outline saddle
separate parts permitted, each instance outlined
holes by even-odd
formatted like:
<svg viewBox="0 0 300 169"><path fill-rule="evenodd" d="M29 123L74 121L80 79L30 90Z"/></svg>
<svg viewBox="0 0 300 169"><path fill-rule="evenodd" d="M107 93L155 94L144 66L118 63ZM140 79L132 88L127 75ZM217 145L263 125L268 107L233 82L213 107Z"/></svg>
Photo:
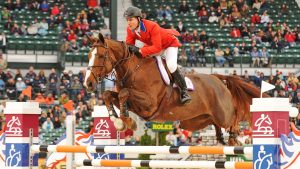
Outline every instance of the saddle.
<svg viewBox="0 0 300 169"><path fill-rule="evenodd" d="M161 56L157 56L155 57L157 62L156 62L161 76L165 84L169 86L170 85L171 85L171 80L172 78L170 72L169 72L166 64L165 61L162 60ZM185 81L187 86L187 88L189 91L193 91L194 90L194 86L191 80L187 77L185 77ZM173 88L176 88L177 87L175 83L172 83L173 84Z"/></svg>

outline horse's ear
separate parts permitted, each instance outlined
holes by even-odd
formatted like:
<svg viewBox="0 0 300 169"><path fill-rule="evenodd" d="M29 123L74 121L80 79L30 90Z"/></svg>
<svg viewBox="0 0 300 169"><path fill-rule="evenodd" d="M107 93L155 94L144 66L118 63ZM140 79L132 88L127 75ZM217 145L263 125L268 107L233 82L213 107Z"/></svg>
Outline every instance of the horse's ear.
<svg viewBox="0 0 300 169"><path fill-rule="evenodd" d="M98 34L99 38L98 36L100 43L101 41L104 45L105 42L104 37L101 32L100 34L99 32L99 36Z"/></svg>

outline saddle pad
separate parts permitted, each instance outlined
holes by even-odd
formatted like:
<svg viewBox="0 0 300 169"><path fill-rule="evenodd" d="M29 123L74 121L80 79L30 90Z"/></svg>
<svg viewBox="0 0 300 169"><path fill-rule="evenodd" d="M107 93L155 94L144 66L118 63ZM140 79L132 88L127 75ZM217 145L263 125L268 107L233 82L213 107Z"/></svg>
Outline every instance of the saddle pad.
<svg viewBox="0 0 300 169"><path fill-rule="evenodd" d="M156 57L158 67L162 78L164 82L166 85L170 85L170 79L167 72L165 67L161 58L161 56L156 56L155 59ZM187 86L187 88L189 91L193 91L194 90L194 86L191 80L187 77L185 77L185 81ZM177 87L175 83L173 86L174 88Z"/></svg>

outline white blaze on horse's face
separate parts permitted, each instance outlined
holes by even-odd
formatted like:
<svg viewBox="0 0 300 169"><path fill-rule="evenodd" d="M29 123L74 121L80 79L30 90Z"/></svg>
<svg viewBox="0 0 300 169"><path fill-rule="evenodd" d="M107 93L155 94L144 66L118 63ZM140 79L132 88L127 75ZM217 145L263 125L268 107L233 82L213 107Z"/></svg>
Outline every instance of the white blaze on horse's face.
<svg viewBox="0 0 300 169"><path fill-rule="evenodd" d="M94 65L96 55L97 51L97 48L94 48L91 53L91 57L89 61L88 67L90 68L88 69L87 69L85 77L84 85L87 89L88 87L87 80L88 80L91 74L92 69Z"/></svg>

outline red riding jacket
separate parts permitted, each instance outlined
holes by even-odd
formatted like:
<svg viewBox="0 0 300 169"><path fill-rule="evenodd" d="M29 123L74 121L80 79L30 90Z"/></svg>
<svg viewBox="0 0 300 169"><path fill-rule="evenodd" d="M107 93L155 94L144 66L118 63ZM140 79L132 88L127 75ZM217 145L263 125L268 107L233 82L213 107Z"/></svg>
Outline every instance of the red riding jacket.
<svg viewBox="0 0 300 169"><path fill-rule="evenodd" d="M145 57L160 53L163 50L169 47L180 47L181 45L176 36L180 36L180 33L175 30L171 29L164 29L162 28L156 23L155 22L143 19L140 23L140 31L138 36L136 32L137 31L133 30L131 30L128 26L127 31L126 43L130 45L135 45L135 40L139 40L145 44L140 50L143 57Z"/></svg>

